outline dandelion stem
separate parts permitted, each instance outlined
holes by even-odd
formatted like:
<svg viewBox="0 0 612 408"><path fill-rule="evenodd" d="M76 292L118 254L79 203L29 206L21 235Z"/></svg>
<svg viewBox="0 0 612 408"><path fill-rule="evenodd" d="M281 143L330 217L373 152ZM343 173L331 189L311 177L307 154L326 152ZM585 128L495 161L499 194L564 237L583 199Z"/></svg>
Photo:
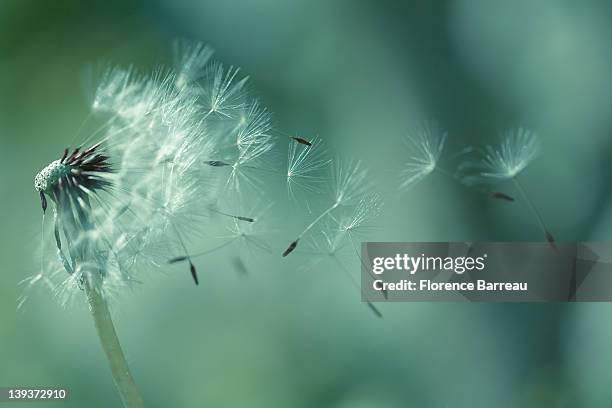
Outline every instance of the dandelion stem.
<svg viewBox="0 0 612 408"><path fill-rule="evenodd" d="M535 216L541 229L542 229L547 241L553 243L555 240L546 225L541 214L533 202L528 196L526 192L517 178L518 177L514 177L510 180L512 180L515 186L519 193L523 198L526 202Z"/></svg>
<svg viewBox="0 0 612 408"><path fill-rule="evenodd" d="M86 282L84 286L86 292L90 310L92 315L98 336L111 368L112 375L121 397L124 407L129 408L143 407L143 402L140 396L136 385L131 374L124 354L118 339L108 306L107 302L99 291L94 289L90 283Z"/></svg>

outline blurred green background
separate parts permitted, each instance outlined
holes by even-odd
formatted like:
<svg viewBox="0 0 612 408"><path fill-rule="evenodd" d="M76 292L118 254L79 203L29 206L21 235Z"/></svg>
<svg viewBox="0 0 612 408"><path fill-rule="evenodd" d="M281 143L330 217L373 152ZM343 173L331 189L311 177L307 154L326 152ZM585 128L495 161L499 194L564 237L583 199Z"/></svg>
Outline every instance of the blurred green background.
<svg viewBox="0 0 612 408"><path fill-rule="evenodd" d="M36 272L41 206L33 187L33 175L62 152L87 113L80 77L86 63L105 60L147 69L168 58L171 42L177 38L198 39L214 47L221 62L240 66L253 77L251 88L274 113L277 128L288 134L320 135L334 153L362 158L369 164L388 200L373 241L542 240L524 203L507 204L492 201L441 178L432 177L408 193L398 197L396 173L403 159L402 139L417 117L434 117L450 132L448 157L468 144L496 143L498 130L520 124L539 131L544 145L543 156L527 169L522 179L559 241L609 240L612 233L612 193L609 179L612 150L612 24L612 6L607 2L471 0L467 1L159 0L56 1L0 0L0 306L0 386L68 386L73 394L66 407L110 407L120 402L85 306L63 309L44 291L32 296L24 310L16 311L20 280ZM201 267L204 283L196 289L181 268L148 280L144 287L123 297L114 308L118 330L148 407L576 407L612 407L612 306L604 304L380 304L385 320L374 319L342 276L326 263L308 274L297 270L304 257L283 260L275 253L257 260L248 278L237 276L223 255L210 257ZM308 215L285 208L280 223L279 253L303 224ZM359 264L350 264L357 276Z"/></svg>

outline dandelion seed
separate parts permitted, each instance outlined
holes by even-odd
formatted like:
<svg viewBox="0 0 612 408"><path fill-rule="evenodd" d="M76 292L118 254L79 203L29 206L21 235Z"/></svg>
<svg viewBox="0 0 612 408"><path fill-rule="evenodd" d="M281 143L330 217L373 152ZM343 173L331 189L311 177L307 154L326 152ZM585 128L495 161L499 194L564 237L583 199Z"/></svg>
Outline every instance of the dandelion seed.
<svg viewBox="0 0 612 408"><path fill-rule="evenodd" d="M241 219L236 219L229 223L226 227L229 234L221 238L227 239L241 243L247 249L251 252L258 251L262 251L266 253L271 253L271 248L264 238L271 231L265 220L270 218L269 214L272 208L272 202L261 199L250 204L251 210L257 216L252 218L253 222L237 222ZM240 208L241 211L245 211L245 208Z"/></svg>
<svg viewBox="0 0 612 408"><path fill-rule="evenodd" d="M141 89L142 85L139 81L134 81L134 75L133 68L125 69L115 67L107 68L102 73L100 82L96 89L92 102L92 109L96 112L111 112L116 113Z"/></svg>
<svg viewBox="0 0 612 408"><path fill-rule="evenodd" d="M522 128L503 131L503 140L498 148L487 146L480 154L482 159L475 161L468 161L459 166L459 171L465 174L462 179L464 183L471 186L492 183L498 183L505 180L511 180L517 190L532 211L547 241L556 249L554 244L555 240L545 223L541 214L520 183L517 176L534 160L538 157L541 151L540 140L535 132ZM513 198L501 193L493 193L493 197L513 202Z"/></svg>
<svg viewBox="0 0 612 408"><path fill-rule="evenodd" d="M332 172L334 200L333 204L324 211L309 224L286 249L282 254L284 258L296 249L299 242L311 229L328 216L336 209L341 206L351 204L362 196L366 194L372 185L369 181L367 172L360 161L349 161L345 162L338 160Z"/></svg>
<svg viewBox="0 0 612 408"><path fill-rule="evenodd" d="M272 137L270 133L273 127L270 114L265 107L261 106L257 101L246 107L245 111L240 115L235 133L236 147L239 149L247 149L253 146L264 146L269 150L272 146Z"/></svg>
<svg viewBox="0 0 612 408"><path fill-rule="evenodd" d="M400 189L408 190L431 174L435 172L454 182L462 182L458 178L439 164L441 156L446 144L447 132L443 132L435 120L416 128L406 139L406 144L409 148L412 155L399 173L401 174ZM475 190L488 195L493 198L509 201L514 201L513 198L505 194L480 186L471 185ZM469 153L473 150L471 147L463 150L459 155L464 155Z"/></svg>
<svg viewBox="0 0 612 408"><path fill-rule="evenodd" d="M238 220L252 223L255 222L255 218L251 217L244 216L231 214L228 213L220 210L215 207L216 206L211 204L209 207L209 210L214 213L227 217Z"/></svg>
<svg viewBox="0 0 612 408"><path fill-rule="evenodd" d="M405 139L411 155L401 171L401 180L400 188L406 190L413 186L435 171L444 148L447 136L446 132L441 131L436 121L418 127Z"/></svg>
<svg viewBox="0 0 612 408"><path fill-rule="evenodd" d="M234 244L241 244L247 249L252 252L254 250L270 253L271 249L262 237L269 232L262 220L267 219L267 214L273 205L262 201L258 201L253 204L251 210L258 215L252 218L248 217L228 216L233 220L226 227L227 234L217 237L218 240L224 241L223 243L206 250L187 255L183 255L171 258L168 263L172 264L186 261L207 255L221 250Z"/></svg>
<svg viewBox="0 0 612 408"><path fill-rule="evenodd" d="M207 65L202 75L202 81L200 81L200 86L196 91L199 96L203 106L207 109L209 115L214 113L222 117L231 118L237 115L237 113L244 105L244 88L249 77L238 78L239 68L230 67L226 69L219 63L215 63Z"/></svg>
<svg viewBox="0 0 612 408"><path fill-rule="evenodd" d="M487 146L484 151L480 152L481 160L476 162L470 161L465 163L460 167L460 171L472 171L462 178L467 185L473 185L495 183L514 178L520 174L530 163L538 157L541 151L541 146L539 138L535 132L523 128L505 130L502 135L502 141L499 147Z"/></svg>
<svg viewBox="0 0 612 408"><path fill-rule="evenodd" d="M320 192L320 186L325 180L323 174L323 170L329 165L330 160L324 158L324 152L322 148L322 143L319 138L315 138L309 147L304 147L296 143L289 144L288 153L286 181L289 196L293 201L298 202L297 194L300 192L307 193L316 193Z"/></svg>

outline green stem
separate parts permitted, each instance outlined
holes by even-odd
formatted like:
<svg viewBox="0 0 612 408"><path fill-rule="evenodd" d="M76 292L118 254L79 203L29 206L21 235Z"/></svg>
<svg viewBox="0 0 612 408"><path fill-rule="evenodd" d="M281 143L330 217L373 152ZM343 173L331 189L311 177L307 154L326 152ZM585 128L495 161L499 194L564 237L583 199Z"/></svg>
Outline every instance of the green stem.
<svg viewBox="0 0 612 408"><path fill-rule="evenodd" d="M129 408L139 408L143 407L143 402L140 396L136 385L131 374L122 349L117 336L108 306L106 301L100 292L92 288L90 283L87 282L84 284L89 306L100 341L109 363L114 381L120 394L124 407Z"/></svg>

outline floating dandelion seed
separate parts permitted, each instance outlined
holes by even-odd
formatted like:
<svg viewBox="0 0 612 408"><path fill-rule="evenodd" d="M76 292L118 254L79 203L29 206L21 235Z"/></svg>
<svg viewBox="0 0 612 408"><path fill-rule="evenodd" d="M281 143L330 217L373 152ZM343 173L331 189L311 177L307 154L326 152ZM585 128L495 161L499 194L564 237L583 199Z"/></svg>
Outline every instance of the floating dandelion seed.
<svg viewBox="0 0 612 408"><path fill-rule="evenodd" d="M224 70L220 64L208 62L213 51L200 44L181 44L176 47L176 71L159 69L148 75L138 74L132 69L109 68L104 71L92 101L92 112L104 117L103 123L74 148L64 150L63 154L44 168L35 178L35 188L39 195L43 213L47 213L51 203L53 212L53 236L58 256L44 263L41 272L27 281L28 288L43 283L65 302L76 294L85 293L104 350L109 360L114 378L125 407L141 407L142 403L114 329L108 305L121 290L138 282L134 277L140 271L158 269L176 252L185 253L171 262L187 261L193 282L200 282L188 248L191 238L201 233L211 214L221 214L240 230L240 236L255 242L238 224L255 225L255 218L222 210L211 204L218 202L226 180L212 167L226 167L225 156L218 160L212 157L226 146L229 134L235 136L235 160L226 164L233 170L252 165L272 148L273 141L269 134L269 114L255 102L249 102L244 90L246 78L238 78L238 69Z"/></svg>
<svg viewBox="0 0 612 408"><path fill-rule="evenodd" d="M234 220L226 227L229 234L223 238L238 242L246 249L252 253L256 251L262 251L266 253L271 253L272 249L263 237L267 235L270 231L266 221L269 217L269 213L272 207L271 201L266 204L262 202L257 202L252 204L253 212L258 215L250 223L246 223Z"/></svg>
<svg viewBox="0 0 612 408"><path fill-rule="evenodd" d="M431 174L435 172L455 182L461 182L452 173L440 166L441 157L445 147L448 133L441 130L437 122L431 121L420 126L416 127L406 139L406 144L410 150L411 155L400 172L401 179L400 184L400 189L408 190ZM496 191L480 186L471 185L475 190L488 195L492 198L507 201L514 201L514 198L504 193ZM471 148L461 153L466 154Z"/></svg>
<svg viewBox="0 0 612 408"><path fill-rule="evenodd" d="M240 245L249 252L260 251L267 253L271 253L271 248L263 237L270 232L265 222L272 207L272 203L265 204L263 201L257 201L251 208L251 212L258 215L252 218L232 216L229 216L230 220L229 224L225 226L227 233L216 238L217 240L224 241L220 244L212 247L208 249L187 255L183 255L169 259L168 263L172 264L186 261L211 254L232 246ZM240 211L246 211L242 207ZM229 214L221 214L225 216Z"/></svg>
<svg viewBox="0 0 612 408"><path fill-rule="evenodd" d="M536 133L527 129L522 128L505 130L502 135L503 139L499 147L488 146L481 153L482 159L477 162L467 162L461 168L461 170L472 170L475 174L469 174L462 179L467 185L472 185L501 182L505 180L512 179L519 175L530 163L538 157L541 152L541 146L540 141Z"/></svg>
<svg viewBox="0 0 612 408"><path fill-rule="evenodd" d="M445 145L447 133L440 130L439 126L435 121L418 127L405 139L411 155L401 171L401 180L400 188L404 189L408 189L422 180L436 170L437 166Z"/></svg>
<svg viewBox="0 0 612 408"><path fill-rule="evenodd" d="M464 174L462 178L463 182L470 186L501 182L507 180L511 180L519 193L523 198L533 213L548 242L554 246L555 239L546 225L541 214L520 183L517 176L534 160L538 157L541 151L541 145L537 134L530 130L523 128L504 130L502 142L498 148L488 146L480 153L481 159L477 161L468 161L459 166L459 171ZM513 201L512 197L499 193L495 193L499 199Z"/></svg>
<svg viewBox="0 0 612 408"><path fill-rule="evenodd" d="M318 193L320 190L320 186L325 180L323 170L329 165L330 160L324 158L324 153L321 139L315 138L307 147L298 143L290 143L288 149L288 154L286 180L289 197L296 202L299 201L297 197L298 190L307 193Z"/></svg>
<svg viewBox="0 0 612 408"><path fill-rule="evenodd" d="M217 214L237 220L251 223L255 222L255 218L247 216L231 214L223 211L219 210L216 205L211 204L208 209L213 213Z"/></svg>
<svg viewBox="0 0 612 408"><path fill-rule="evenodd" d="M342 161L338 159L332 171L334 202L308 225L287 248L281 255L285 257L295 250L300 240L314 227L333 212L337 208L344 205L348 205L353 203L367 193L371 189L371 184L368 179L368 174L361 161Z"/></svg>

